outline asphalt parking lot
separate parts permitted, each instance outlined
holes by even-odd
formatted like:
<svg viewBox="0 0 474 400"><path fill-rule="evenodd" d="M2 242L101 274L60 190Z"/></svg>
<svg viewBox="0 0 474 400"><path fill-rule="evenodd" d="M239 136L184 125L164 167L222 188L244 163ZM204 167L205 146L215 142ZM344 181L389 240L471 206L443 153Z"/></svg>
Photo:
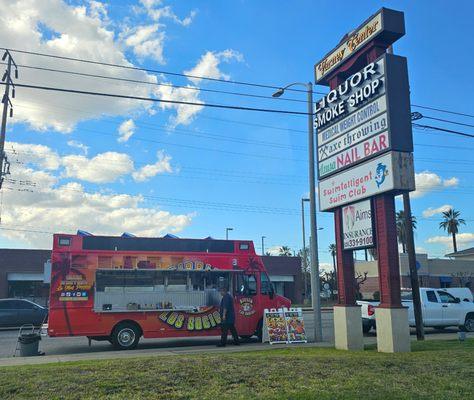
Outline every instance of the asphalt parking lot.
<svg viewBox="0 0 474 400"><path fill-rule="evenodd" d="M47 355L67 355L106 352L111 352L115 350L109 342L99 342L93 341L90 348L86 337L72 337L58 338L42 337L40 344L40 350ZM141 353L146 350L155 351L161 350L165 351L171 348L178 349L208 348L213 346L218 343L219 337L208 337L204 338L198 337L196 338L181 338L177 339L173 338L163 339L142 339L139 344L136 351ZM18 334L18 330L0 330L0 358L8 358L13 356L17 342ZM323 332L323 340L327 343L334 343L334 337L333 316L332 312L322 312ZM440 331L428 328L426 334L426 339L457 339L457 328ZM311 312L306 312L304 317L308 339L312 342L313 320ZM376 342L376 332L372 330L369 334L365 335L365 341L367 344ZM250 347L258 344L256 337L247 342ZM410 332L415 335L414 328Z"/></svg>

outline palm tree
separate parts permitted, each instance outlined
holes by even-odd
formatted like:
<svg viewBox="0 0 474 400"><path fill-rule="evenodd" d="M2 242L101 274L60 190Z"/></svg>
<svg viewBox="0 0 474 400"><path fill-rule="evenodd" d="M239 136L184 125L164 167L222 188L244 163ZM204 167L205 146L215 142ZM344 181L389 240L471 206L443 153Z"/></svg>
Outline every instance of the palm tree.
<svg viewBox="0 0 474 400"><path fill-rule="evenodd" d="M403 210L396 212L396 221L397 235L399 243L402 245L402 252L406 254L406 223L405 214ZM417 224L416 217L412 215L411 217L411 221L413 230L417 229Z"/></svg>
<svg viewBox="0 0 474 400"><path fill-rule="evenodd" d="M286 246L281 246L279 249L279 256L291 257L292 256L292 252L290 247Z"/></svg>
<svg viewBox="0 0 474 400"><path fill-rule="evenodd" d="M442 213L444 220L439 224L440 229L444 229L447 233L452 235L453 241L453 246L454 252L457 252L456 234L458 234L459 226L461 225L465 225L465 219L459 218L460 212L453 209L449 209L449 210Z"/></svg>

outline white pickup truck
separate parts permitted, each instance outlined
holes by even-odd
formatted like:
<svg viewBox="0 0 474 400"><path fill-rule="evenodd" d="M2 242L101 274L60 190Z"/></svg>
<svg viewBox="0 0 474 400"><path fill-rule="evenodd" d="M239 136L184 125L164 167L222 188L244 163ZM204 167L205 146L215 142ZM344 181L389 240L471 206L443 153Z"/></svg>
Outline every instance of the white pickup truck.
<svg viewBox="0 0 474 400"><path fill-rule="evenodd" d="M447 292L450 289L420 288L423 323L424 327L433 327L438 329L442 329L449 326L457 326L468 332L474 332L474 303L470 301L463 301ZM361 306L364 333L368 333L371 329L376 327L375 314L375 308L379 305L379 301L357 301L357 304ZM407 291L402 293L402 305L408 308L409 326L415 326L415 321L413 308L412 293Z"/></svg>

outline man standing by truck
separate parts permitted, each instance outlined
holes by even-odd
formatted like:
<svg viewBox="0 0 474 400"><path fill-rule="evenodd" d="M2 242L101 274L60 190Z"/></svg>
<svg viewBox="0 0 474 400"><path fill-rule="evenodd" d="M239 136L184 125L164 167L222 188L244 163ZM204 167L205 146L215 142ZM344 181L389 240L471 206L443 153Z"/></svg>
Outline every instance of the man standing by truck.
<svg viewBox="0 0 474 400"><path fill-rule="evenodd" d="M240 345L238 335L236 329L234 325L235 319L234 303L232 295L228 291L227 287L221 287L220 292L222 299L220 304L221 328L221 342L216 346L221 347L225 347L227 342L228 331L230 331L233 337L234 343L236 345Z"/></svg>

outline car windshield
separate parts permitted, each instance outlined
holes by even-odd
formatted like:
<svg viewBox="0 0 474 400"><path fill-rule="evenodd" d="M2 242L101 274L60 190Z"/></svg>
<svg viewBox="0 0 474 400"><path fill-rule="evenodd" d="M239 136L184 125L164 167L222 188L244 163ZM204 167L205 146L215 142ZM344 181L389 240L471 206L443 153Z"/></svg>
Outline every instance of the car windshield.
<svg viewBox="0 0 474 400"><path fill-rule="evenodd" d="M401 294L401 300L404 301L411 301L413 300L412 293L411 291L402 291Z"/></svg>

